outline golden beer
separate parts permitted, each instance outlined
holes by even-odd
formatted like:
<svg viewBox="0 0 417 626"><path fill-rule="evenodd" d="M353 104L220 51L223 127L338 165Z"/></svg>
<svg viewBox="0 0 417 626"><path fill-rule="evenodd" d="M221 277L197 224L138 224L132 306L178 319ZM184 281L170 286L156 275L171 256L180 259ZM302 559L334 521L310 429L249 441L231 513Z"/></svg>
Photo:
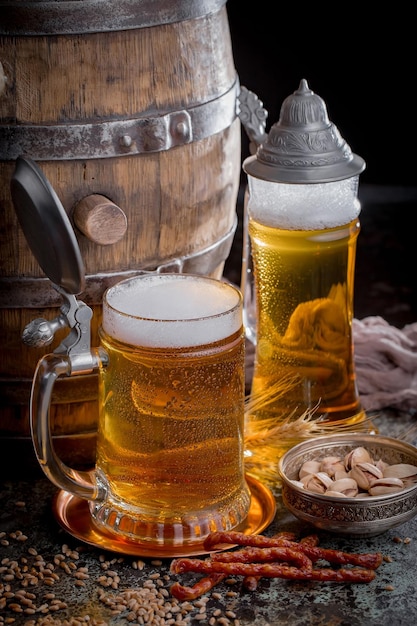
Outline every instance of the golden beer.
<svg viewBox="0 0 417 626"><path fill-rule="evenodd" d="M344 225L312 230L285 229L259 222L252 216L248 224L255 281L257 320L256 333L257 339L251 392L247 410L246 437L246 460L248 471L272 486L278 484L277 461L290 447L308 437L342 427L360 427L366 418L356 386L352 334L354 273L357 237L361 228L357 217Z"/></svg>
<svg viewBox="0 0 417 626"><path fill-rule="evenodd" d="M231 529L244 520L248 513L250 497L244 474L243 458L244 402L244 337L240 291L229 285L209 278L175 274L145 275L122 283L106 292L100 341L108 356L108 363L100 369L100 409L96 467L108 492L106 508L93 503L92 511L96 521L112 530L137 539L168 544L184 544L202 540L210 531Z"/></svg>
<svg viewBox="0 0 417 626"><path fill-rule="evenodd" d="M286 230L261 224L253 219L248 223L257 288L257 309L259 313L257 329L257 350L252 389L252 396L261 396L275 388L279 389L280 382L289 382L286 393L279 394L258 413L258 417L287 416L299 417L306 411L314 410L314 418L328 422L354 422L364 418L356 387L352 347L353 289L356 242L360 227L357 219L339 227L316 230Z"/></svg>

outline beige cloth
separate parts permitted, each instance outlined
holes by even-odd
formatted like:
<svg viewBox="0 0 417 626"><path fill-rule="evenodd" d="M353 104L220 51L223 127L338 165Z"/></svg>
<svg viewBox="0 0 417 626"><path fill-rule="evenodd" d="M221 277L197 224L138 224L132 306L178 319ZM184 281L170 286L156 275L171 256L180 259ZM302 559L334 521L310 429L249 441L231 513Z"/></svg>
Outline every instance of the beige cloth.
<svg viewBox="0 0 417 626"><path fill-rule="evenodd" d="M354 351L358 390L365 410L370 411L389 407L409 411L417 411L417 323L406 325L402 330L390 325L380 316L372 316L359 320L354 318L353 323Z"/></svg>

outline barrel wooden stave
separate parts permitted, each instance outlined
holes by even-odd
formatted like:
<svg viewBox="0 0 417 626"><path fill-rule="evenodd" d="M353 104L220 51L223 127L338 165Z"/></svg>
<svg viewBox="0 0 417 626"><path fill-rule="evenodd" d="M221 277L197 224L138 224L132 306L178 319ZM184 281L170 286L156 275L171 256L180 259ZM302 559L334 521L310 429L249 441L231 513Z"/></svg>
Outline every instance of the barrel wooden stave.
<svg viewBox="0 0 417 626"><path fill-rule="evenodd" d="M226 11L223 6L219 11L197 18L154 27L102 33L41 35L16 37L0 36L0 61L7 79L0 101L0 124L28 127L79 124L162 116L172 111L188 110L219 98L234 87L237 81ZM241 165L239 119L233 122L222 130L196 141L164 150L137 154L121 153L109 158L90 158L78 153L76 142L67 158L54 155L55 141L45 146L46 156L38 162L71 219L76 205L82 198L96 193L107 197L126 213L127 229L123 239L111 245L101 246L90 241L75 228L87 276L154 267L171 259L195 253L215 243L233 228ZM31 252L19 227L8 187L15 164L3 151L0 143L0 244L1 248L0 277L9 281L10 301L0 309L0 326L4 338L0 368L0 437L29 437L28 403L31 381L37 360L58 346L64 334L60 331L51 345L41 349L29 348L21 342L22 329L36 317L53 318L59 313L59 306L42 305L42 297L48 291L43 272ZM97 382L94 376L83 382L82 377L58 381L52 402L51 412L54 435L60 438L79 436L88 440L97 423ZM92 346L97 345L101 312L100 293L87 293L79 295L93 307ZM21 278L35 280L36 300L22 305L18 294ZM212 275L221 277L224 262L219 262Z"/></svg>

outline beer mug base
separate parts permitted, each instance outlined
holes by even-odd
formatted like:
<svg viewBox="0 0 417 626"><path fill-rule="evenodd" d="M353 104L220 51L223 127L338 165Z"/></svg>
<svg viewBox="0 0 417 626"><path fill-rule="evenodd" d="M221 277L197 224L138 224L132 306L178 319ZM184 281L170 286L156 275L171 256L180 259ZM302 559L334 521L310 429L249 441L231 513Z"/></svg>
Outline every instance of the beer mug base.
<svg viewBox="0 0 417 626"><path fill-rule="evenodd" d="M123 539L161 546L175 546L190 545L202 542L206 536L212 532L232 530L244 522L248 515L251 502L251 496L249 488L245 481L241 490L207 510L193 509L191 501L189 510L181 512L176 512L135 507L130 507L116 498L108 497L105 502L90 502L90 512L93 523L100 528Z"/></svg>

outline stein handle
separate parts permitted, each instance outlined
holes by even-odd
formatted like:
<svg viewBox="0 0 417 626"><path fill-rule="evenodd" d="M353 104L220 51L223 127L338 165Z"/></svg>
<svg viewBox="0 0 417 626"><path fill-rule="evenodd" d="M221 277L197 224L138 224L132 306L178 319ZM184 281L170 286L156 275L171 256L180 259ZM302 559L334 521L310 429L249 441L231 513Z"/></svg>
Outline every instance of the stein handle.
<svg viewBox="0 0 417 626"><path fill-rule="evenodd" d="M104 499L105 493L104 487L96 481L94 472L78 471L67 466L57 455L54 449L52 438L50 420L50 408L52 392L57 378L82 372L80 367L74 366L73 360L69 356L53 354L48 354L38 362L33 381L30 402L30 410L31 432L36 454L40 465L43 471L53 484L59 488L81 498L95 501ZM101 359L99 351L91 352L88 367L88 373L97 370ZM87 373L84 368L83 373Z"/></svg>

